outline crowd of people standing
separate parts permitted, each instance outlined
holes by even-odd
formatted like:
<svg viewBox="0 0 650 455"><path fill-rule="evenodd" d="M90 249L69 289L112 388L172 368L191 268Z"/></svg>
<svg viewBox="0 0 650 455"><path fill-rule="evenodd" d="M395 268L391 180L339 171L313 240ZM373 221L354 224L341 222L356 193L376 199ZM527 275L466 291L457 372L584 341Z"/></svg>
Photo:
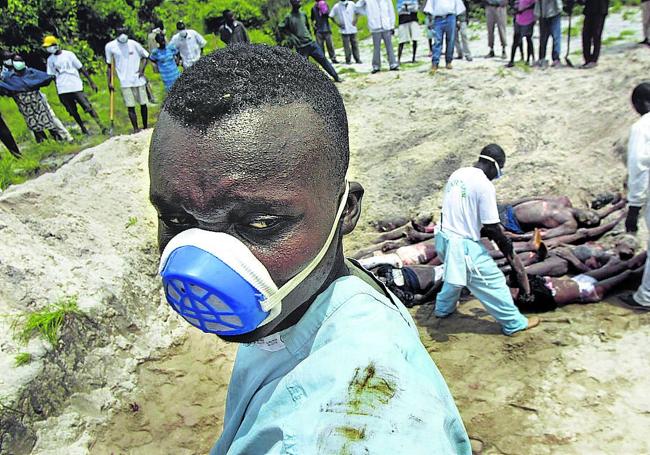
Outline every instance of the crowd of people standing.
<svg viewBox="0 0 650 455"><path fill-rule="evenodd" d="M317 0L308 15L303 12L301 0L289 0L291 10L278 25L279 41L307 58L312 57L337 83L341 80L333 64L339 63L332 34L338 28L343 46L345 64L361 64L358 39L358 18L365 15L372 40L372 74L380 72L383 43L390 71L397 71L401 65L404 49L410 45L411 62L415 62L419 40L423 38L420 22L421 15L428 41L432 75L439 69L443 54L445 69L452 69L454 54L460 59L473 60L467 33L468 13L465 0L427 0L424 6L417 0L358 0L339 0L330 7L326 0ZM495 28L498 33L502 59L508 59L506 30L508 14L512 14L514 32L507 66L514 66L518 50L525 64L542 67L561 67L561 13L571 14L575 1L583 5L584 22L582 32L583 68L593 68L598 64L604 27L610 0L486 0L484 4L487 28L488 52L484 58L495 58ZM22 56L8 51L2 52L2 72L0 76L0 95L13 97L37 143L46 140L48 131L52 138L59 141L72 141L72 136L52 109L46 96L39 90L54 81L60 102L85 135L90 133L79 112L79 107L88 114L105 134L107 130L84 92L83 75L92 91L98 90L79 58L72 51L63 49L57 38L51 35L44 38L43 48L47 56L47 68L45 72L27 66ZM158 20L147 36L147 48L129 37L127 28L116 28L115 38L105 45L105 59L107 66L107 86L113 93L117 77L133 131L148 127L148 106L156 102L151 86L144 73L149 62L159 75L167 93L183 70L191 67L201 56L207 41L200 33L187 27L182 20L177 23L175 32L168 41L163 23ZM226 45L251 42L246 29L231 10L223 11L222 24L216 33ZM14 156L19 157L20 151L9 129L0 115L0 139ZM643 0L641 4L643 20L643 45L650 45L650 0ZM533 37L536 22L539 27L539 45L536 53ZM392 47L396 29L398 38L397 55ZM546 56L549 39L552 43L550 63ZM139 105L141 121L139 125L136 109Z"/></svg>

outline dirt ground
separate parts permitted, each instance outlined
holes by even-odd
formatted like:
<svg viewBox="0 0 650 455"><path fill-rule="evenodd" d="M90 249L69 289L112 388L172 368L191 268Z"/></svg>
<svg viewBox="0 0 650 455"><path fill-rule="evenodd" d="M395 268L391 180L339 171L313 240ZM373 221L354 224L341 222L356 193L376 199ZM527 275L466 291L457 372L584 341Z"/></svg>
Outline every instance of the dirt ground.
<svg viewBox="0 0 650 455"><path fill-rule="evenodd" d="M369 222L389 216L429 212L439 217L442 188L449 174L459 166L471 164L482 146L492 141L501 144L508 154L505 176L495 184L500 200L543 194L569 195L576 205L586 205L592 196L605 190L622 190L625 177L624 155L627 132L635 118L628 97L634 85L648 77L650 50L631 46L617 46L605 50L599 67L589 71L567 69L551 70L505 69L500 59L456 63L454 69L429 77L425 51L419 65L411 65L400 71L368 75L367 62L340 85L349 117L352 156L349 176L366 187L363 216L357 230L345 241L348 252L367 243L373 232ZM449 385L470 435L484 442L484 454L650 454L650 393L650 313L642 314L621 307L613 297L600 304L569 306L542 316L542 326L514 337L501 336L498 326L474 299L463 303L456 314L442 321L433 317L431 304L412 309L423 341ZM206 453L217 438L222 427L225 395L235 348L191 328L175 328L177 335L169 345L136 362L129 387L113 386L109 405L93 411L94 425L86 423L82 412L76 424L88 427L77 453L108 454ZM48 454L63 453L53 438L42 437L33 453ZM40 430L62 427L67 422L51 422ZM140 233L152 237L153 230L148 228ZM369 61L367 46L363 57Z"/></svg>

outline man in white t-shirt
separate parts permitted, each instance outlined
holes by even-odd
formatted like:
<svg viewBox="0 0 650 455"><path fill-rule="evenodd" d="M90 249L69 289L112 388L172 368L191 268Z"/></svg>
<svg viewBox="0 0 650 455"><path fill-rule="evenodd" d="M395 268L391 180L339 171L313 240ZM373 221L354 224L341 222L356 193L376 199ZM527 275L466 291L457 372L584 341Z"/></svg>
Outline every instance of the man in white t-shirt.
<svg viewBox="0 0 650 455"><path fill-rule="evenodd" d="M143 127L148 128L148 98L145 86L147 81L143 74L148 61L149 53L137 42L128 38L127 31L123 26L116 29L117 38L105 45L105 56L107 65L108 91L114 91L114 85L112 76L113 66L120 82L121 90L123 97L134 132L139 131L135 108L136 104L140 105Z"/></svg>
<svg viewBox="0 0 650 455"><path fill-rule="evenodd" d="M102 124L96 112L93 108L90 102L83 92L83 82L80 76L80 73L84 75L93 91L97 92L98 88L75 54L70 51L60 49L57 37L50 35L44 38L43 45L46 51L50 54L47 60L47 73L56 77L55 81L59 98L68 113L72 116L79 126L84 135L89 133L78 111L77 106L78 105L95 120L103 133L106 133L106 129Z"/></svg>
<svg viewBox="0 0 650 455"><path fill-rule="evenodd" d="M357 64L362 63L360 58L358 46L356 21L355 2L351 0L341 0L332 7L329 15L339 27L343 43L345 55L346 64L350 64L353 56Z"/></svg>
<svg viewBox="0 0 650 455"><path fill-rule="evenodd" d="M627 232L635 234L638 230L638 219L641 211L645 206L645 217L646 225L650 230L650 200L648 192L650 185L650 82L643 82L634 88L631 99L632 104L640 117L631 128L628 143L627 163L628 173L628 212L625 224ZM647 259L641 284L635 293L620 297L625 304L635 309L650 311L650 259Z"/></svg>
<svg viewBox="0 0 650 455"><path fill-rule="evenodd" d="M455 311L463 287L467 287L474 296L479 299L489 313L500 323L503 333L509 335L539 325L539 319L535 317L528 319L521 314L514 303L504 276L480 240L482 229L488 238L494 241L516 271L524 294L530 296L530 289L523 265L514 253L511 241L505 236L500 223L496 200L496 192L491 180L501 177L506 158L503 149L494 143L482 149L478 162L473 167L460 168L450 176L444 191L441 230L436 236L436 249L445 264L444 285L436 300L435 313L436 317L447 317Z"/></svg>
<svg viewBox="0 0 650 455"><path fill-rule="evenodd" d="M179 51L182 61L183 68L187 69L193 65L202 56L202 50L207 43L203 36L194 30L186 28L184 22L180 21L177 24L177 28L178 32L171 39L170 44L176 47Z"/></svg>

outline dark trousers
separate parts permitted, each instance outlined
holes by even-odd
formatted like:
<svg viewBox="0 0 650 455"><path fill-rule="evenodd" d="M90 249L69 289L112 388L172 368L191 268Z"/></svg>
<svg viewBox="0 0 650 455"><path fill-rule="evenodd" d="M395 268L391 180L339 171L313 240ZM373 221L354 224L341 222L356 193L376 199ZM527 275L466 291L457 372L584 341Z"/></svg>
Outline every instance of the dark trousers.
<svg viewBox="0 0 650 455"><path fill-rule="evenodd" d="M599 57L601 45L601 39L606 17L605 15L585 15L582 33L582 40L583 54L585 63L597 62Z"/></svg>
<svg viewBox="0 0 650 455"><path fill-rule="evenodd" d="M561 14L548 18L540 18L539 22L540 32L540 39L539 60L545 60L546 56L546 50L549 37L552 37L553 42L552 51L552 59L554 62L560 60L561 41Z"/></svg>
<svg viewBox="0 0 650 455"><path fill-rule="evenodd" d="M323 51L319 45L315 42L311 42L311 43L303 47L297 48L297 52L305 58L312 57L315 61L319 63L324 70L335 80L339 79L338 75L336 71L332 65L326 58Z"/></svg>
<svg viewBox="0 0 650 455"><path fill-rule="evenodd" d="M336 60L336 55L331 32L324 32L326 33L316 32L316 41L323 51L327 48L328 53L331 60Z"/></svg>
<svg viewBox="0 0 650 455"><path fill-rule="evenodd" d="M342 39L344 47L345 57L346 63L351 63L352 55L356 63L361 63L360 55L359 54L358 43L356 34L342 34Z"/></svg>
<svg viewBox="0 0 650 455"><path fill-rule="evenodd" d="M0 140L10 152L13 155L18 158L21 154L19 149L8 127L0 115Z"/></svg>

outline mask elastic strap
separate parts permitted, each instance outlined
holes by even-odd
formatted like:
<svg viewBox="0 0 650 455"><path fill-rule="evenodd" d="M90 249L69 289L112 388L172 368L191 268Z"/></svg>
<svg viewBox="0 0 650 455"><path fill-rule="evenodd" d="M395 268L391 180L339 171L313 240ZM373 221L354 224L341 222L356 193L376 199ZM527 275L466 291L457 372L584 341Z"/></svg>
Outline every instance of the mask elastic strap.
<svg viewBox="0 0 650 455"><path fill-rule="evenodd" d="M346 180L345 185L345 190L337 211L335 221L325 243L315 258L301 271L286 283L275 293L267 299L259 303L265 311L268 311L281 302L283 298L287 296L292 291L318 266L326 254L338 229L340 218L346 206L347 201L347 197L349 193L349 184Z"/></svg>
<svg viewBox="0 0 650 455"><path fill-rule="evenodd" d="M479 155L479 158L482 158L487 160L493 162L496 168L498 177L499 176L501 176L501 171L500 167L498 163L494 158L484 155Z"/></svg>

